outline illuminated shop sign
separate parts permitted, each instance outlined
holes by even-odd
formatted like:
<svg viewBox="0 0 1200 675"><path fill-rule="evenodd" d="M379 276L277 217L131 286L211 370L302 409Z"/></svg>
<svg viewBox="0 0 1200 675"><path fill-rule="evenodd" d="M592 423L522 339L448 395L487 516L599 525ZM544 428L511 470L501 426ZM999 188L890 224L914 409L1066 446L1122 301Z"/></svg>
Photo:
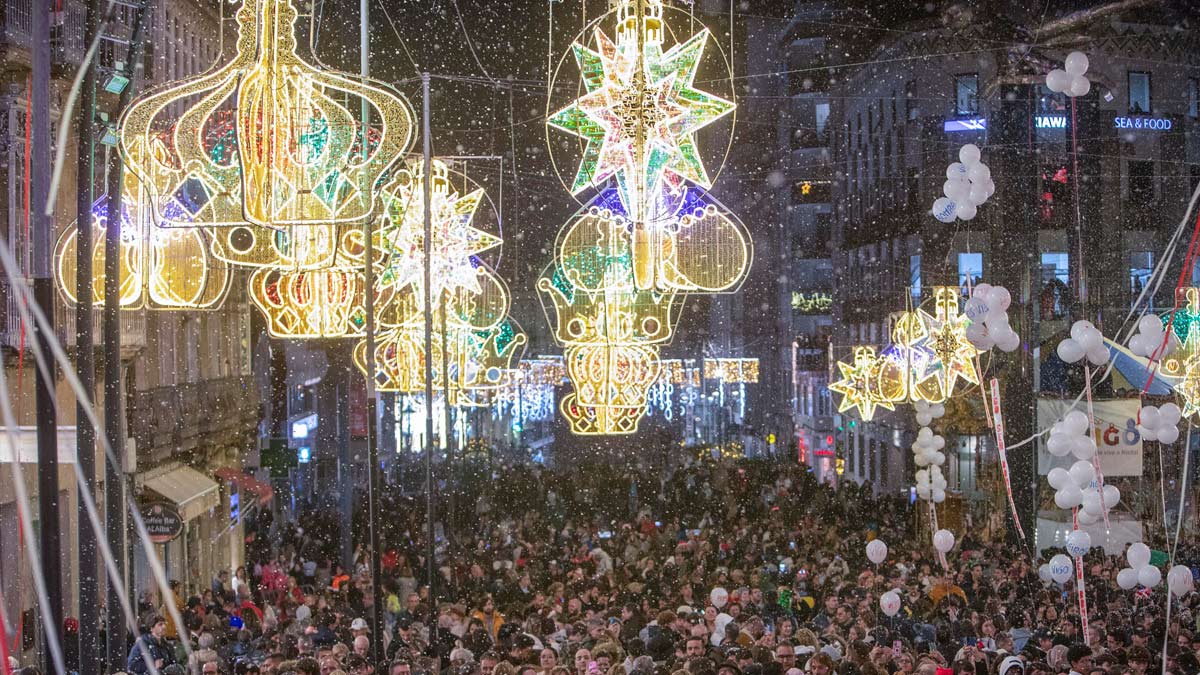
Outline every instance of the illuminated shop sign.
<svg viewBox="0 0 1200 675"><path fill-rule="evenodd" d="M1152 130L1163 131L1172 129L1173 125L1172 120L1165 118L1141 117L1116 117L1114 120L1114 127L1118 129Z"/></svg>

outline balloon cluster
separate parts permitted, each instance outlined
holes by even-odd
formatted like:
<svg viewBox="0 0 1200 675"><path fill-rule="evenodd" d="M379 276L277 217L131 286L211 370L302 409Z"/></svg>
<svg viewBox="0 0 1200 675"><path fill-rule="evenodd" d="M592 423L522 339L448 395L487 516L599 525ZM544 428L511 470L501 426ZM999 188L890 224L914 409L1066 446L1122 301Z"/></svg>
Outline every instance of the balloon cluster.
<svg viewBox="0 0 1200 675"><path fill-rule="evenodd" d="M957 218L968 222L976 216L978 206L982 205L995 192L995 185L991 178L990 169L980 161L981 151L975 144L967 144L960 148L959 157L960 161L949 165L946 172L947 179L943 187L945 196L935 200L931 212L938 221L945 223L953 222Z"/></svg>
<svg viewBox="0 0 1200 675"><path fill-rule="evenodd" d="M1007 311L1011 303L1011 294L1006 288L982 283L973 288L971 296L964 305L964 313L972 322L966 331L966 336L973 346L982 351L986 351L995 346L1005 352L1012 352L1020 346L1020 338L1010 325Z"/></svg>
<svg viewBox="0 0 1200 675"><path fill-rule="evenodd" d="M1161 571L1155 566L1150 564L1151 552L1148 546L1140 541L1130 545L1127 550L1126 555L1129 567L1121 569L1117 575L1118 586L1128 591L1138 585L1149 588L1157 586L1162 577Z"/></svg>
<svg viewBox="0 0 1200 675"><path fill-rule="evenodd" d="M923 400L919 400L914 403L914 408L916 412L916 420L919 425L923 427L927 427L932 423L934 419L939 419L945 415L945 407L942 403L932 404Z"/></svg>
<svg viewBox="0 0 1200 675"><path fill-rule="evenodd" d="M940 553L944 554L949 552L955 546L955 538L952 532L946 529L940 529L933 534L933 544L935 549Z"/></svg>
<svg viewBox="0 0 1200 675"><path fill-rule="evenodd" d="M1088 361L1093 365L1099 366L1106 364L1111 356L1100 331L1090 322L1085 320L1079 320L1072 325L1069 337L1061 341L1057 348L1057 353L1060 359L1067 363L1076 363L1086 356Z"/></svg>
<svg viewBox="0 0 1200 675"><path fill-rule="evenodd" d="M885 542L879 539L874 539L866 544L866 555L869 561L877 565L881 563L886 559L888 552L888 548Z"/></svg>
<svg viewBox="0 0 1200 675"><path fill-rule="evenodd" d="M1052 581L1059 584L1064 584L1070 579L1074 570L1074 566L1071 558L1064 554L1055 554L1047 564L1043 564L1039 569L1039 577L1045 580Z"/></svg>
<svg viewBox="0 0 1200 675"><path fill-rule="evenodd" d="M1077 97L1086 95L1090 90L1090 82L1085 74L1089 66L1088 57L1081 52L1076 51L1069 53L1065 60L1063 69L1053 69L1046 75L1046 85L1052 92L1063 93L1070 97Z"/></svg>
<svg viewBox="0 0 1200 675"><path fill-rule="evenodd" d="M1171 444L1178 440L1180 433L1178 426L1181 418L1181 409L1174 403L1167 403L1159 407L1145 406L1140 411L1140 422L1137 428L1144 441L1157 441L1163 444Z"/></svg>
<svg viewBox="0 0 1200 675"><path fill-rule="evenodd" d="M1129 343L1130 350L1135 354L1153 360L1157 360L1172 353L1182 345L1172 330L1169 340L1166 335L1166 331L1160 318L1152 314L1148 314L1141 317L1138 323L1138 332L1130 338Z"/></svg>
<svg viewBox="0 0 1200 675"><path fill-rule="evenodd" d="M1050 433L1046 446L1049 453L1057 457L1064 457L1068 455L1073 455L1080 460L1091 460L1097 451L1097 446L1095 441L1089 433L1090 422L1087 415L1081 411L1073 410L1066 415L1063 420L1054 424L1051 428Z"/></svg>
<svg viewBox="0 0 1200 675"><path fill-rule="evenodd" d="M921 468L916 473L916 494L923 500L941 503L945 500L945 492L947 481L941 469L947 459L943 451L945 444L945 438L936 434L928 427L923 427L918 431L917 439L912 446L915 464Z"/></svg>
<svg viewBox="0 0 1200 675"><path fill-rule="evenodd" d="M1099 485L1095 468L1091 462L1079 459L1068 469L1057 467L1049 471L1047 478L1049 483L1056 491L1054 499L1057 506L1063 509L1081 508L1078 514L1079 524L1088 525L1097 522L1121 500L1121 494L1118 488L1112 484Z"/></svg>

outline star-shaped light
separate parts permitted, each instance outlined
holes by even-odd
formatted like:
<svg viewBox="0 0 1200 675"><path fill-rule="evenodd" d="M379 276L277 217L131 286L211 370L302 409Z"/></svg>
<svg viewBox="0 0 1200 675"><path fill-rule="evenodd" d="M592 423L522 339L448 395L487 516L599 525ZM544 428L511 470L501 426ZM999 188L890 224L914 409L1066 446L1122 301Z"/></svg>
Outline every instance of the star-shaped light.
<svg viewBox="0 0 1200 675"><path fill-rule="evenodd" d="M707 29L663 53L660 30L645 30L640 41L634 30L622 30L615 44L598 28L595 33L596 51L578 43L572 46L587 92L569 106L551 115L548 124L583 138L587 143L571 190L575 193L600 185L615 175L623 203L633 219L642 223L657 215L649 212L662 190L676 189L681 179L706 187L711 184L696 145L695 132L734 110L734 103L692 86L709 35ZM651 0L650 5L661 13L660 3Z"/></svg>
<svg viewBox="0 0 1200 675"><path fill-rule="evenodd" d="M914 396L928 401L939 402L951 397L959 378L971 384L979 384L979 377L974 358L980 353L966 337L966 330L971 322L967 317L959 313L959 290L955 287L938 287L935 292L935 315L920 311L928 333L922 345L932 353L932 359L924 373L918 374L913 391Z"/></svg>
<svg viewBox="0 0 1200 675"><path fill-rule="evenodd" d="M481 188L462 196L450 187L447 168L442 162L434 162L432 192L431 297L438 298L442 292L463 289L475 294L482 293L478 272L478 255L500 245L501 238L474 227L472 221L484 194ZM392 220L392 231L387 236L392 262L384 274L387 283L398 289L409 285L422 289L424 280L424 189L419 164L389 187L388 193L392 198L388 213Z"/></svg>
<svg viewBox="0 0 1200 675"><path fill-rule="evenodd" d="M894 411L894 404L890 401L881 399L872 393L871 380L877 365L877 359L875 349L869 346L860 346L855 349L853 363L837 362L842 379L829 385L829 389L843 396L838 406L838 413L844 412L852 408L857 408L862 419L866 421L872 420L877 406Z"/></svg>

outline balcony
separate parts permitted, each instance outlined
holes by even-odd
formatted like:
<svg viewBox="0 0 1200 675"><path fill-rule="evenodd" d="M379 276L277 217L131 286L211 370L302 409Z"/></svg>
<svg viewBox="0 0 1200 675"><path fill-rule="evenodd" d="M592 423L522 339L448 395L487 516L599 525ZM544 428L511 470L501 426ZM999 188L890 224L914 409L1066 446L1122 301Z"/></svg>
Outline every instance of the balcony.
<svg viewBox="0 0 1200 675"><path fill-rule="evenodd" d="M215 379L138 391L133 395L132 432L137 442L139 461L155 464L207 447L239 444L248 432L253 432L259 420L259 404L257 392L252 378L236 378Z"/></svg>
<svg viewBox="0 0 1200 675"><path fill-rule="evenodd" d="M29 325L23 327L17 294L13 293L7 280L0 279L0 293L5 309L0 326L0 346L16 349L29 348L32 332ZM131 358L146 345L146 322L144 310L121 312L121 346L123 359ZM54 321L56 337L61 345L68 349L75 347L76 328L75 309L64 302L61 295L55 294ZM93 313L93 333L95 347L100 348L102 331L102 309L97 307Z"/></svg>
<svg viewBox="0 0 1200 675"><path fill-rule="evenodd" d="M84 40L86 16L86 4L81 0L60 0L61 11L52 12L50 20L52 56L55 66L72 67L80 64L86 51ZM5 58L27 67L31 66L32 28L33 7L45 0L1 0L3 4L3 11L0 15L4 24L0 27L0 44L4 48Z"/></svg>

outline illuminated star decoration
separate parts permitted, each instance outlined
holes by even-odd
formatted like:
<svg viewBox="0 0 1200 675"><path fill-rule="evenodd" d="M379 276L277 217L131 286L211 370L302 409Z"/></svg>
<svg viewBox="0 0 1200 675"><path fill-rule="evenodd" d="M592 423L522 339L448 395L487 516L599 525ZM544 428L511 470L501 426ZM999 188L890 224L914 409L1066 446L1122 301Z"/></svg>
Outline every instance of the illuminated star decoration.
<svg viewBox="0 0 1200 675"><path fill-rule="evenodd" d="M979 384L979 375L975 363L975 357L980 353L966 337L966 330L971 322L966 316L959 313L959 289L955 287L936 287L935 292L935 312L933 316L921 311L929 335L923 344L934 356L923 373L918 373L913 392L916 398L934 402L942 401L952 396L959 378L971 384Z"/></svg>
<svg viewBox="0 0 1200 675"><path fill-rule="evenodd" d="M731 112L736 104L692 86L709 33L706 29L664 53L662 49L662 6L657 0L646 1L645 36L641 46L631 18L619 16L618 40L616 44L598 28L595 33L596 50L577 43L572 47L587 93L549 118L549 125L582 137L587 142L571 190L576 194L591 186L597 187L615 175L625 208L641 222L655 216L647 212L651 201L661 192L664 173L674 186L681 178L708 188L710 184L696 145L695 132ZM621 11L629 14L631 2L624 4Z"/></svg>
<svg viewBox="0 0 1200 675"><path fill-rule="evenodd" d="M860 346L855 348L853 364L838 362L841 378L840 380L827 386L830 390L843 396L838 406L838 413L844 412L852 408L857 408L863 421L870 421L874 416L876 407L882 407L889 410L895 410L891 401L881 399L872 393L871 379L876 371L878 361L874 347Z"/></svg>
<svg viewBox="0 0 1200 675"><path fill-rule="evenodd" d="M476 268L478 255L499 246L502 239L471 225L483 196L483 189L477 189L463 196L451 189L446 165L436 160L433 164L434 176L432 186L431 296L437 299L443 292L461 289L477 294L482 292ZM389 238L393 256L388 271L396 288L410 285L422 289L424 276L424 194L421 163L416 162L386 191L392 202L388 210L395 230Z"/></svg>

